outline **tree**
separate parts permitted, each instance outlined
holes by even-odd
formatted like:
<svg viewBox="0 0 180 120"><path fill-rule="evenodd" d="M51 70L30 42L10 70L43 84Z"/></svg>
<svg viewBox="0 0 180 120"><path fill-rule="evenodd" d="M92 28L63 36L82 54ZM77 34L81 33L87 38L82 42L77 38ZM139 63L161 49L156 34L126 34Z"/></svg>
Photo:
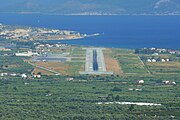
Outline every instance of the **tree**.
<svg viewBox="0 0 180 120"><path fill-rule="evenodd" d="M118 95L116 95L115 100L115 101L119 101L120 100L120 96Z"/></svg>
<svg viewBox="0 0 180 120"><path fill-rule="evenodd" d="M122 89L117 87L115 87L111 90L114 91L122 91Z"/></svg>
<svg viewBox="0 0 180 120"><path fill-rule="evenodd" d="M129 108L130 111L134 110L134 105L132 104Z"/></svg>

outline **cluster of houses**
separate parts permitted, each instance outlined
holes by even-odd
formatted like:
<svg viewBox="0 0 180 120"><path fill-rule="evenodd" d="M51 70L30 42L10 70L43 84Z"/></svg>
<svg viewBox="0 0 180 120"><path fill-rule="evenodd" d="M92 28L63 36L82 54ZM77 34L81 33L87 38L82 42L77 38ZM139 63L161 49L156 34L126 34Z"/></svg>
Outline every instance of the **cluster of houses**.
<svg viewBox="0 0 180 120"><path fill-rule="evenodd" d="M174 81L169 80L166 80L162 81L162 84L167 85L176 85L176 82ZM140 85L144 85L145 81L143 80L139 80L135 82L137 83L136 84ZM131 90L140 91L139 89L135 90L137 89L129 89L131 92Z"/></svg>
<svg viewBox="0 0 180 120"><path fill-rule="evenodd" d="M69 36L72 35L76 35L76 32L75 31L61 30L53 29L39 28L33 29L35 28L28 27L24 28L23 26L22 28L6 25L4 25L0 24L0 28L1 32L0 33L0 37L7 39L22 40L28 40L41 39L45 37L45 38L48 37L53 37L57 38L61 37L60 38L64 36L65 35ZM78 36L78 33L77 34Z"/></svg>
<svg viewBox="0 0 180 120"><path fill-rule="evenodd" d="M22 74L13 73L9 73L3 72L5 73L0 73L0 76L3 77L7 76L16 77L20 77L24 79L27 79L29 76L28 75L24 73ZM41 78L41 75L39 74L34 74L30 77L37 78Z"/></svg>
<svg viewBox="0 0 180 120"><path fill-rule="evenodd" d="M147 59L147 62L169 62L171 60L169 59L159 59L161 60L153 59Z"/></svg>
<svg viewBox="0 0 180 120"><path fill-rule="evenodd" d="M15 52L15 56L22 56L27 57L36 56L40 55L36 52L28 51L29 52L16 53Z"/></svg>
<svg viewBox="0 0 180 120"><path fill-rule="evenodd" d="M7 27L7 29L5 29L0 33L0 37L7 39L24 39L29 38L30 34L28 34L32 31L29 29L18 29L12 30L8 29L8 27L6 26L3 27L6 28Z"/></svg>
<svg viewBox="0 0 180 120"><path fill-rule="evenodd" d="M52 47L69 47L71 45L65 44L60 43L58 44L51 44L53 45L49 44L40 44L36 47L38 48L45 47L51 48ZM36 42L36 44L37 44L37 43Z"/></svg>
<svg viewBox="0 0 180 120"><path fill-rule="evenodd" d="M139 88L133 89L135 88L130 88L127 90L132 91L142 91L142 89L137 89Z"/></svg>
<svg viewBox="0 0 180 120"><path fill-rule="evenodd" d="M3 47L5 46L0 46L0 51L11 51L11 49L7 48Z"/></svg>
<svg viewBox="0 0 180 120"><path fill-rule="evenodd" d="M176 85L176 82L175 81L165 80L167 81L162 81L163 84L168 85Z"/></svg>
<svg viewBox="0 0 180 120"><path fill-rule="evenodd" d="M48 52L52 50L53 49L60 49L61 50L69 48L71 45L59 43L57 44L39 44L37 45L36 43L37 47L36 45L36 50L40 52Z"/></svg>
<svg viewBox="0 0 180 120"><path fill-rule="evenodd" d="M13 76L13 77L18 75L15 73L0 73L1 78L2 77L7 76Z"/></svg>
<svg viewBox="0 0 180 120"><path fill-rule="evenodd" d="M176 54L180 54L180 50L174 50L170 49L158 48L150 48L150 50L155 51L158 53L163 53ZM147 48L146 47L146 49L147 49Z"/></svg>

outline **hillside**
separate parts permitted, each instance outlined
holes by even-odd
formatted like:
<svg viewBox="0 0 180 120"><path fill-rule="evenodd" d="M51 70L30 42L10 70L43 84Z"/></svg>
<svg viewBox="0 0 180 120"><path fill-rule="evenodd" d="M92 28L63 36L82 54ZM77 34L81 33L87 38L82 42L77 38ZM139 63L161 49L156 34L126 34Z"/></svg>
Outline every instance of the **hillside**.
<svg viewBox="0 0 180 120"><path fill-rule="evenodd" d="M136 0L136 2L133 1L135 0L37 0L8 0L4 1L0 0L2 4L0 4L0 12L21 12L25 13L28 12L32 13L32 12L36 13L57 14L71 14L88 15L93 14L97 15L101 15L108 14L108 15L115 14L180 14L180 1L178 0Z"/></svg>

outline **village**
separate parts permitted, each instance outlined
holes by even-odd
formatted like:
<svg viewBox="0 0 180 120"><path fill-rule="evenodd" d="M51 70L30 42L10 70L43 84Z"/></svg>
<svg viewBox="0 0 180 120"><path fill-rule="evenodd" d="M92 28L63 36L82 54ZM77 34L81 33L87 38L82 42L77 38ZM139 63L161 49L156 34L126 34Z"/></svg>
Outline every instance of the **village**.
<svg viewBox="0 0 180 120"><path fill-rule="evenodd" d="M77 39L86 37L89 35L83 34L78 33L80 32L65 30L52 29L42 28L28 27L20 26L16 26L6 25L0 24L0 38L5 38L3 39L11 40L26 41L43 40L62 40Z"/></svg>

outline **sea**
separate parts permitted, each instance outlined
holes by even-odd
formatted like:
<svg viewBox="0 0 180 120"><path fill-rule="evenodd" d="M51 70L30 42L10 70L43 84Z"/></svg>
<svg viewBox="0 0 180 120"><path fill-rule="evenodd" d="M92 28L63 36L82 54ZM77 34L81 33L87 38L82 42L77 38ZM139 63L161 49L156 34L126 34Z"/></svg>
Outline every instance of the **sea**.
<svg viewBox="0 0 180 120"><path fill-rule="evenodd" d="M3 13L0 13L0 23L4 24L15 25L29 26L36 27L43 27L57 29L72 30L77 31L84 34L92 34L99 33L99 36L90 37L76 40L66 40L60 41L54 40L50 42L58 42L65 43L73 45L90 46L100 47L119 48L131 48L129 49L138 48L153 48L151 47L159 48L163 48L180 49L180 16L134 16L130 16L126 15L122 16L76 16L54 15L32 14Z"/></svg>

